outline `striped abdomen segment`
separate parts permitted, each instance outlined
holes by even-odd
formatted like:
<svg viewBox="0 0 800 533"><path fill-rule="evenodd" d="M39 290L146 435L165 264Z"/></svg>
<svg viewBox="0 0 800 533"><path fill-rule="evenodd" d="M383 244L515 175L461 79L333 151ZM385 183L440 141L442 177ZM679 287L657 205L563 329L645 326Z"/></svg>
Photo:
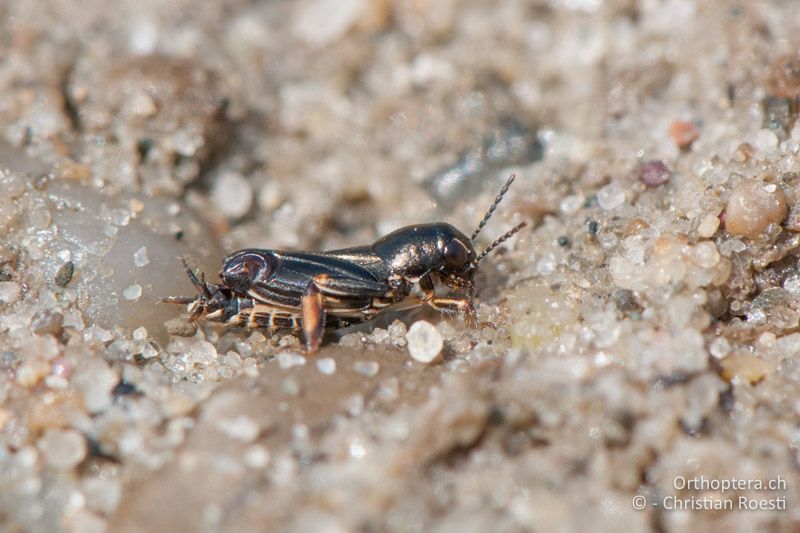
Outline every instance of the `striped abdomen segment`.
<svg viewBox="0 0 800 533"><path fill-rule="evenodd" d="M241 309L239 313L231 317L225 324L229 326L247 327L249 329L264 329L270 332L302 332L302 321L299 311L289 310L265 304L258 303L249 307ZM360 314L347 317L326 316L325 329L337 329L361 322L366 319Z"/></svg>

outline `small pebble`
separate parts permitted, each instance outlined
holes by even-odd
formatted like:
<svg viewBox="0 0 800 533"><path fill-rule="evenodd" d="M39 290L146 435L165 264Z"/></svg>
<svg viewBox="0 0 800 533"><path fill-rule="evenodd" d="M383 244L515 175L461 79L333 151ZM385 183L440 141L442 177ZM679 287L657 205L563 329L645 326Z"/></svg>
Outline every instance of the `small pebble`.
<svg viewBox="0 0 800 533"><path fill-rule="evenodd" d="M372 361L356 361L354 364L354 370L359 373L368 377L373 377L377 375L380 369L379 363Z"/></svg>
<svg viewBox="0 0 800 533"><path fill-rule="evenodd" d="M684 121L674 121L669 127L668 134L673 141L679 148L684 149L688 148L699 137L700 133L696 126L692 122Z"/></svg>
<svg viewBox="0 0 800 533"><path fill-rule="evenodd" d="M712 268L720 261L720 255L714 243L710 241L703 241L691 247L689 254L689 258L693 263L702 268Z"/></svg>
<svg viewBox="0 0 800 533"><path fill-rule="evenodd" d="M141 214L144 209L144 204L140 200L136 198L132 198L129 202L129 206L131 211L136 215Z"/></svg>
<svg viewBox="0 0 800 533"><path fill-rule="evenodd" d="M6 197L13 199L20 197L25 192L25 185L23 180L18 174L9 172L4 170L5 171L0 171L0 189Z"/></svg>
<svg viewBox="0 0 800 533"><path fill-rule="evenodd" d="M50 364L40 357L27 357L24 361L16 370L15 377L17 383L24 387L33 387L47 375L51 372Z"/></svg>
<svg viewBox="0 0 800 533"><path fill-rule="evenodd" d="M112 478L91 477L87 477L82 480L82 487L87 499L87 503L90 508L105 514L111 514L116 510L121 500L122 492L122 485L120 481Z"/></svg>
<svg viewBox="0 0 800 533"><path fill-rule="evenodd" d="M719 228L720 224L720 218L716 215L708 214L703 217L698 226L697 230L698 236L705 238L709 238L713 236Z"/></svg>
<svg viewBox="0 0 800 533"><path fill-rule="evenodd" d="M770 363L756 356L747 354L737 354L728 356L721 360L722 371L721 373L723 378L729 381L738 380L747 382L751 384L755 384L763 380L773 369Z"/></svg>
<svg viewBox="0 0 800 533"><path fill-rule="evenodd" d="M4 282L0 282L0 305L10 305L17 301L21 293L21 287L19 283L12 281L6 281Z"/></svg>
<svg viewBox="0 0 800 533"><path fill-rule="evenodd" d="M384 344L388 342L390 336L388 330L381 328L377 327L374 328L370 337L371 342L378 344Z"/></svg>
<svg viewBox="0 0 800 533"><path fill-rule="evenodd" d="M625 312L635 311L639 308L634 293L628 289L618 289L612 294L613 300L616 306L620 311Z"/></svg>
<svg viewBox="0 0 800 533"><path fill-rule="evenodd" d="M72 261L68 261L63 264L56 274L54 280L55 284L61 287L65 287L69 283L73 276L74 272L74 264Z"/></svg>
<svg viewBox="0 0 800 533"><path fill-rule="evenodd" d="M51 176L46 174L39 174L34 177L32 181L33 186L36 190L41 191L45 190L50 182Z"/></svg>
<svg viewBox="0 0 800 533"><path fill-rule="evenodd" d="M775 132L769 129L761 129L755 135L752 144L755 149L763 152L767 152L776 148L779 144L779 140Z"/></svg>
<svg viewBox="0 0 800 533"><path fill-rule="evenodd" d="M103 533L110 530L108 523L102 518L96 514L84 509L78 509L73 512L65 516L63 523L64 530L85 533Z"/></svg>
<svg viewBox="0 0 800 533"><path fill-rule="evenodd" d="M787 216L787 204L785 195L779 186L755 180L745 180L735 187L731 195L725 211L725 226L729 233L733 235L754 238L762 234L770 224L778 224Z"/></svg>
<svg viewBox="0 0 800 533"><path fill-rule="evenodd" d="M395 320L389 325L388 330L389 336L393 344L399 346L405 346L407 342L405 338L407 331L406 325L400 320Z"/></svg>
<svg viewBox="0 0 800 533"><path fill-rule="evenodd" d="M285 370L291 368L295 366L301 366L306 364L306 358L300 354L296 353L288 352L281 352L277 357L278 363L280 368Z"/></svg>
<svg viewBox="0 0 800 533"><path fill-rule="evenodd" d="M199 361L206 361L215 359L218 355L215 345L208 341L204 340L196 340L190 347L187 353Z"/></svg>
<svg viewBox="0 0 800 533"><path fill-rule="evenodd" d="M671 178L671 173L664 163L659 160L644 162L639 169L639 177L640 181L649 187L655 187L666 183Z"/></svg>
<svg viewBox="0 0 800 533"><path fill-rule="evenodd" d="M82 362L81 366L76 369L71 382L75 389L82 394L85 408L89 413L97 413L105 409L112 404L111 390L120 382L119 374L111 369L108 363L100 358L92 358Z"/></svg>
<svg viewBox="0 0 800 533"><path fill-rule="evenodd" d="M729 341L724 337L718 337L711 343L709 347L709 351L713 357L717 359L721 359L725 357L729 354L731 350L731 346Z"/></svg>
<svg viewBox="0 0 800 533"><path fill-rule="evenodd" d="M800 295L800 272L793 272L787 276L782 285L785 290L796 297Z"/></svg>
<svg viewBox="0 0 800 533"><path fill-rule="evenodd" d="M55 376L61 377L65 379L69 379L71 375L72 371L72 366L68 358L64 357L59 357L51 362L51 374Z"/></svg>
<svg viewBox="0 0 800 533"><path fill-rule="evenodd" d="M149 359L157 356L159 351L149 343L145 343L140 354L144 359Z"/></svg>
<svg viewBox="0 0 800 533"><path fill-rule="evenodd" d="M143 246L134 253L133 257L135 266L140 268L146 266L150 261L148 257L146 247Z"/></svg>
<svg viewBox="0 0 800 533"><path fill-rule="evenodd" d="M624 204L626 200L626 195L624 190L617 182L612 182L598 190L597 195L598 204L603 210L610 211Z"/></svg>
<svg viewBox="0 0 800 533"><path fill-rule="evenodd" d="M745 142L738 145L733 154L734 159L739 162L745 162L751 159L755 154L755 150L751 144Z"/></svg>
<svg viewBox="0 0 800 533"><path fill-rule="evenodd" d="M443 340L440 334L432 324L426 321L421 320L414 323L411 327L406 335L409 353L413 359L423 363L430 363L436 360L443 348Z"/></svg>
<svg viewBox="0 0 800 533"><path fill-rule="evenodd" d="M65 470L70 469L76 466L86 457L87 449L86 439L78 431L72 430L46 429L44 434L39 440L37 445L44 458L46 463L51 467L60 470Z"/></svg>
<svg viewBox="0 0 800 533"><path fill-rule="evenodd" d="M110 341L114 338L113 334L106 329L98 327L92 326L85 329L83 333L84 335L84 340L88 341L93 339L102 343L106 343Z"/></svg>
<svg viewBox="0 0 800 533"><path fill-rule="evenodd" d="M28 220L32 226L38 229L43 230L48 228L52 221L52 215L48 208L33 208L27 212Z"/></svg>
<svg viewBox="0 0 800 533"><path fill-rule="evenodd" d="M290 378L285 378L281 384L281 388L282 392L288 396L295 397L299 397L302 392L302 388L300 384L296 379Z"/></svg>
<svg viewBox="0 0 800 533"><path fill-rule="evenodd" d="M316 364L317 368L322 374L329 375L333 375L336 371L336 363L334 359L330 357L325 357L317 360Z"/></svg>
<svg viewBox="0 0 800 533"><path fill-rule="evenodd" d="M559 205L559 208L562 213L566 215L570 215L576 212L584 206L585 201L585 197L581 195L570 195L562 199Z"/></svg>
<svg viewBox="0 0 800 533"><path fill-rule="evenodd" d="M541 259L537 262L536 267L537 271L540 275L545 276L552 274L556 270L557 266L557 262L555 257L552 253L548 253Z"/></svg>
<svg viewBox="0 0 800 533"><path fill-rule="evenodd" d="M186 319L178 317L168 320L165 324L166 331L171 335L182 337L190 337L194 336L198 328L196 323Z"/></svg>
<svg viewBox="0 0 800 533"><path fill-rule="evenodd" d="M362 0L313 0L304 4L297 4L302 6L295 16L294 27L294 34L301 39L311 45L321 47L332 43L344 36L363 13L369 2Z"/></svg>
<svg viewBox="0 0 800 533"><path fill-rule="evenodd" d="M217 428L227 436L238 441L248 443L256 439L260 431L258 423L250 417L245 415L240 415L231 419L222 419L217 422Z"/></svg>
<svg viewBox="0 0 800 533"><path fill-rule="evenodd" d="M143 92L138 92L131 96L130 107L132 114L141 117L148 117L154 115L157 110L156 104L150 96Z"/></svg>
<svg viewBox="0 0 800 533"><path fill-rule="evenodd" d="M141 285L137 284L133 284L124 289L122 293L125 299L133 301L133 300L137 300L141 297L142 293L142 289Z"/></svg>
<svg viewBox="0 0 800 533"><path fill-rule="evenodd" d="M233 172L225 172L220 175L214 184L211 195L212 200L221 213L228 218L235 219L242 217L249 211L253 200L253 190L248 180L240 174Z"/></svg>
<svg viewBox="0 0 800 533"><path fill-rule="evenodd" d="M64 318L61 313L51 309L43 309L38 311L32 316L30 324L31 331L37 335L48 335L58 336L62 330Z"/></svg>
<svg viewBox="0 0 800 533"><path fill-rule="evenodd" d="M279 185L276 181L270 181L259 190L258 195L257 202L260 209L265 212L271 212L276 210L285 200Z"/></svg>
<svg viewBox="0 0 800 533"><path fill-rule="evenodd" d="M267 467L270 461L270 454L267 448L262 445L255 444L250 446L245 450L243 458L244 464L253 469L261 469Z"/></svg>

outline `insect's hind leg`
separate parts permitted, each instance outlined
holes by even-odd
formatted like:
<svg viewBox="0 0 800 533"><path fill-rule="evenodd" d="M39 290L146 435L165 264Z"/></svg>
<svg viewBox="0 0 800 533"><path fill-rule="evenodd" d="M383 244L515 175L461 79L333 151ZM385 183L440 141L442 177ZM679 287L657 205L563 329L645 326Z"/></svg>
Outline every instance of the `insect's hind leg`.
<svg viewBox="0 0 800 533"><path fill-rule="evenodd" d="M323 337L325 326L325 312L324 308L323 295L320 289L320 284L324 283L328 276L326 275L318 275L308 282L301 299L301 308L302 330L305 354L310 354L316 352L320 345Z"/></svg>

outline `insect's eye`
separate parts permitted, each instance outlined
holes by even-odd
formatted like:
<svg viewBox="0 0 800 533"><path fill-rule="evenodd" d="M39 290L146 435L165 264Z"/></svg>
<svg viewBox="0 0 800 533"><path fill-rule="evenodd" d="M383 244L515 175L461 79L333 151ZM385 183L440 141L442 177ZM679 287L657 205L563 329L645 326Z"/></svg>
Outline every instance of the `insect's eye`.
<svg viewBox="0 0 800 533"><path fill-rule="evenodd" d="M468 260L469 252L462 242L457 239L453 239L444 247L444 257L447 263L455 267L460 268L464 266Z"/></svg>

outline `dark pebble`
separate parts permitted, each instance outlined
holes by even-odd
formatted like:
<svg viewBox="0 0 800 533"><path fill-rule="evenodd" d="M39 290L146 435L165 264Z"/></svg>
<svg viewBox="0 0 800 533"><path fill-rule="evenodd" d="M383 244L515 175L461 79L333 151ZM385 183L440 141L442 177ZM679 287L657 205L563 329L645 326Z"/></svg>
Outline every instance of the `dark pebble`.
<svg viewBox="0 0 800 533"><path fill-rule="evenodd" d="M623 312L629 312L637 310L639 307L632 291L627 289L618 289L613 294L613 299L617 308Z"/></svg>
<svg viewBox="0 0 800 533"><path fill-rule="evenodd" d="M36 190L41 191L46 189L50 181L50 176L45 174L35 176L33 179L33 185Z"/></svg>
<svg viewBox="0 0 800 533"><path fill-rule="evenodd" d="M54 280L56 284L61 287L65 287L69 283L73 276L74 272L74 264L72 261L68 261L59 269L55 276Z"/></svg>
<svg viewBox="0 0 800 533"><path fill-rule="evenodd" d="M122 396L129 395L139 392L135 385L123 379L112 389L112 394L115 396Z"/></svg>
<svg viewBox="0 0 800 533"><path fill-rule="evenodd" d="M784 133L788 133L793 125L796 116L792 99L784 97L767 96L762 102L762 105L764 114L763 127Z"/></svg>

